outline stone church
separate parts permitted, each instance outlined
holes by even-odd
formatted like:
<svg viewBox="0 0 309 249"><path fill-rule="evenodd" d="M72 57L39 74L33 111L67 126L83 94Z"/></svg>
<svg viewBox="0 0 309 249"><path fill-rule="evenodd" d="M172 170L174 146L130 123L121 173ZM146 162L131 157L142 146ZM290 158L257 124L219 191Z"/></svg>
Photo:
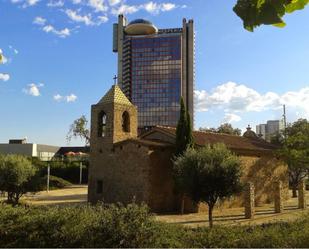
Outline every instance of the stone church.
<svg viewBox="0 0 309 249"><path fill-rule="evenodd" d="M180 205L180 197L175 193L172 172L172 158L174 150L176 128L166 127L156 127L138 137L137 130L137 109L126 97L118 86L114 85L98 103L91 108L91 138L88 196L88 201L94 203L101 201L108 203L131 203L133 200L138 203L143 202L147 204L153 212L176 212ZM282 180L285 194L288 188L287 167L273 154L276 147L259 138L249 127L243 136L238 136L195 131L193 133L196 148L206 144L223 143L231 150L240 157L244 171L243 182L253 182L256 190L255 205L273 201L273 186L276 181ZM188 198L185 203L186 212L199 211L193 204ZM237 197L233 200L229 201L228 206L242 206L242 198Z"/></svg>

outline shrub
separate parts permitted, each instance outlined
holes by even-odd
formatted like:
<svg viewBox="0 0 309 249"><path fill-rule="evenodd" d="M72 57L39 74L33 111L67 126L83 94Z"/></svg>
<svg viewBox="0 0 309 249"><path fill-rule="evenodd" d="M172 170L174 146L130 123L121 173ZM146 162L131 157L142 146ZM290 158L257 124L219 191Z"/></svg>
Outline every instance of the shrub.
<svg viewBox="0 0 309 249"><path fill-rule="evenodd" d="M6 205L0 205L0 247L94 247L129 247L142 248L146 247L159 248L171 247L176 248L229 247L239 248L262 247L309 247L309 214L305 215L295 222L281 222L273 224L267 224L256 226L234 226L230 227L214 226L211 230L207 227L193 229L171 224L156 222L145 205L139 206L135 204L131 204L125 207L121 205L74 206L68 207L13 207Z"/></svg>
<svg viewBox="0 0 309 249"><path fill-rule="evenodd" d="M60 189L71 186L72 184L70 182L58 177L51 175L50 174L49 183L49 188L52 189ZM47 177L45 174L45 176L40 178L40 190L46 190L47 186Z"/></svg>
<svg viewBox="0 0 309 249"><path fill-rule="evenodd" d="M37 181L35 180L36 176L36 169L28 158L24 156L18 155L0 155L0 191L7 192L8 194L8 202L16 206L19 202L19 198L27 192L34 192L38 190Z"/></svg>
<svg viewBox="0 0 309 249"><path fill-rule="evenodd" d="M50 173L54 176L61 178L75 184L78 184L80 180L80 164L79 162L69 161L53 161L51 162L50 163ZM35 166L36 165L39 169L40 173L41 176L45 176L47 173L47 166L46 162L36 162ZM82 183L86 184L88 181L88 164L89 163L85 162L83 164L83 168Z"/></svg>

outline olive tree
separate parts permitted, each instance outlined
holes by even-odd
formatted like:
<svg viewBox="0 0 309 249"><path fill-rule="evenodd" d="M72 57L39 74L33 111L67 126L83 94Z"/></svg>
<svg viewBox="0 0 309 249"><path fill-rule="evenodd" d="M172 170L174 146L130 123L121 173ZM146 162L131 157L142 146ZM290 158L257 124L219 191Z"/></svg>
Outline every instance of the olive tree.
<svg viewBox="0 0 309 249"><path fill-rule="evenodd" d="M212 215L215 204L220 200L222 201L241 191L242 187L240 179L242 174L240 159L229 151L224 144L220 144L209 145L197 150L189 148L184 154L176 158L174 162L174 169L176 184L178 186L196 203L203 202L207 203L208 207L209 225L213 227L213 217Z"/></svg>
<svg viewBox="0 0 309 249"><path fill-rule="evenodd" d="M33 192L37 191L37 187L35 179L36 169L28 158L20 155L0 155L0 190L7 193L8 197L7 198L8 203L15 205L19 204L18 203L20 198L27 192Z"/></svg>
<svg viewBox="0 0 309 249"><path fill-rule="evenodd" d="M299 119L299 120L288 126L285 131L286 137L283 141L281 149L280 148L279 153L288 166L290 182L292 189L293 197L297 197L297 189L299 182L307 177L309 172L309 122L305 119Z"/></svg>

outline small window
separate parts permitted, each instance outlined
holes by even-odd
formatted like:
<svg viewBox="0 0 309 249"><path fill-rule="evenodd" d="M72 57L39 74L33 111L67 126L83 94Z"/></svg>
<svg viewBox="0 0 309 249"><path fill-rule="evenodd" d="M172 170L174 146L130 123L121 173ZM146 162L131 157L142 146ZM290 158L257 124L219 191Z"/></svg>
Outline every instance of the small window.
<svg viewBox="0 0 309 249"><path fill-rule="evenodd" d="M129 115L127 111L125 111L122 115L122 128L123 132L130 132L130 119Z"/></svg>
<svg viewBox="0 0 309 249"><path fill-rule="evenodd" d="M106 128L107 118L106 113L102 111L103 112L100 112L98 119L98 136L101 137L105 137L106 135Z"/></svg>
<svg viewBox="0 0 309 249"><path fill-rule="evenodd" d="M96 193L98 194L102 194L103 192L103 181L101 180L97 180Z"/></svg>

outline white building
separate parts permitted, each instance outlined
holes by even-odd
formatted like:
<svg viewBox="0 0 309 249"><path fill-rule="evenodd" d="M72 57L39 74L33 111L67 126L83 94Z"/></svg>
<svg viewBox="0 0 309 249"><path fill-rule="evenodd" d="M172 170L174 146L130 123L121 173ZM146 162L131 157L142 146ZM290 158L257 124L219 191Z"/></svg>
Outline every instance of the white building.
<svg viewBox="0 0 309 249"><path fill-rule="evenodd" d="M57 154L57 153L60 149L60 147L56 146L44 145L31 143L27 143L26 139L17 139L13 140L9 140L9 143L4 143L0 144L0 154L16 154L23 155L31 157L36 157L40 159L41 160L49 160Z"/></svg>

